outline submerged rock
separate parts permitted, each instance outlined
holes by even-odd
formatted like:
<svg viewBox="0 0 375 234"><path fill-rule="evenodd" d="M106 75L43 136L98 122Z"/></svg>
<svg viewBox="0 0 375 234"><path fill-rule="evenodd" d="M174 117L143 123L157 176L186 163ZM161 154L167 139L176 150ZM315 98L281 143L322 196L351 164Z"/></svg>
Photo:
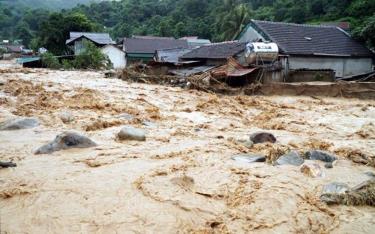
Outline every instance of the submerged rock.
<svg viewBox="0 0 375 234"><path fill-rule="evenodd" d="M307 176L314 178L321 177L323 176L323 172L321 167L318 164L314 163L305 163L301 166L300 171Z"/></svg>
<svg viewBox="0 0 375 234"><path fill-rule="evenodd" d="M265 132L257 132L259 133L255 133L250 136L250 140L255 144L265 143L267 142L274 143L276 142L276 138L273 134Z"/></svg>
<svg viewBox="0 0 375 234"><path fill-rule="evenodd" d="M140 141L144 141L146 140L146 136L144 131L140 129L138 129L131 127L125 127L121 129L121 130L117 135L120 141L121 140L131 140Z"/></svg>
<svg viewBox="0 0 375 234"><path fill-rule="evenodd" d="M252 141L247 138L246 139L244 138L234 139L236 138L231 138L227 140L229 140L237 143L238 144L239 144L248 148L252 148L254 144Z"/></svg>
<svg viewBox="0 0 375 234"><path fill-rule="evenodd" d="M333 167L333 163L331 162L327 162L329 163L325 163L325 168L330 169L334 168Z"/></svg>
<svg viewBox="0 0 375 234"><path fill-rule="evenodd" d="M12 162L4 162L0 161L0 168L5 168L14 167L18 166L14 163Z"/></svg>
<svg viewBox="0 0 375 234"><path fill-rule="evenodd" d="M60 113L59 112L59 117L62 121L62 122L66 124L71 122L74 121L74 115L73 117L72 113L65 111Z"/></svg>
<svg viewBox="0 0 375 234"><path fill-rule="evenodd" d="M261 155L244 154L240 154L232 157L232 159L239 162L250 163L264 162L266 161L266 157Z"/></svg>
<svg viewBox="0 0 375 234"><path fill-rule="evenodd" d="M278 165L290 165L299 166L303 164L304 163L304 159L300 156L298 152L294 151L291 152L282 156L277 160L275 164Z"/></svg>
<svg viewBox="0 0 375 234"><path fill-rule="evenodd" d="M372 178L375 178L375 173L373 172L365 172L365 176L366 175Z"/></svg>
<svg viewBox="0 0 375 234"><path fill-rule="evenodd" d="M36 154L49 154L58 151L73 148L88 148L97 146L97 144L93 141L87 137L77 133L73 132L65 132L55 137L53 141L39 148L35 153Z"/></svg>
<svg viewBox="0 0 375 234"><path fill-rule="evenodd" d="M306 158L310 160L317 160L325 162L333 162L337 160L337 157L328 153L328 152L323 151L319 150L314 150L306 152Z"/></svg>
<svg viewBox="0 0 375 234"><path fill-rule="evenodd" d="M356 186L351 189L345 184L339 183L333 183L326 185L323 189L322 195L320 196L320 200L328 204L334 204L353 205L357 206L364 205L375 206L375 179L371 179L360 184Z"/></svg>
<svg viewBox="0 0 375 234"><path fill-rule="evenodd" d="M0 124L0 130L16 130L33 128L39 126L39 120L35 118L18 118L20 119L9 120L4 122Z"/></svg>

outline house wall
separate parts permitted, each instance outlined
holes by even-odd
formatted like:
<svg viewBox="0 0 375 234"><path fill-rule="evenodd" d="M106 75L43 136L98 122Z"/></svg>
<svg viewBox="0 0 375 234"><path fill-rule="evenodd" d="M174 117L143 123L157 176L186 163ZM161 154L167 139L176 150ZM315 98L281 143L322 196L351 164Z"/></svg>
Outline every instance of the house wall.
<svg viewBox="0 0 375 234"><path fill-rule="evenodd" d="M83 45L83 41L82 40L78 40L74 42L74 53L75 55L79 55L82 51L84 47Z"/></svg>
<svg viewBox="0 0 375 234"><path fill-rule="evenodd" d="M123 69L126 67L127 61L126 62L125 52L121 51L120 49L116 48L113 46L106 46L101 49L101 50L103 54L107 55L111 62L112 62L114 70L115 69Z"/></svg>
<svg viewBox="0 0 375 234"><path fill-rule="evenodd" d="M333 69L336 73L336 77L341 77L361 74L371 72L372 70L372 58L339 58L329 57L296 57L292 56L288 58L289 62L289 70L304 69Z"/></svg>
<svg viewBox="0 0 375 234"><path fill-rule="evenodd" d="M242 42L251 42L256 41L260 39L263 39L261 40L266 41L263 36L256 31L253 27L248 27L244 33L240 35L239 41Z"/></svg>

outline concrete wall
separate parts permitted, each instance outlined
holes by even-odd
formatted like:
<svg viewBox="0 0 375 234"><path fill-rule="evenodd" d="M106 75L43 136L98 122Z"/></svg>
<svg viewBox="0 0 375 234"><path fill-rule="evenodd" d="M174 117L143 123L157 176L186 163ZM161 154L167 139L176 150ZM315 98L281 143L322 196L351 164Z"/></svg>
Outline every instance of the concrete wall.
<svg viewBox="0 0 375 234"><path fill-rule="evenodd" d="M126 62L125 52L122 51L114 46L110 45L102 48L101 49L102 53L108 56L108 57L112 63L114 69L124 69L126 66L127 60Z"/></svg>
<svg viewBox="0 0 375 234"><path fill-rule="evenodd" d="M244 33L240 36L239 41L242 42L251 42L256 41L260 39L262 39L264 42L265 40L262 35L257 32L253 27L248 27Z"/></svg>
<svg viewBox="0 0 375 234"><path fill-rule="evenodd" d="M298 69L333 69L336 73L336 77L341 77L360 74L367 73L372 71L372 58L352 58L316 57L294 57L290 56L289 59L289 70Z"/></svg>

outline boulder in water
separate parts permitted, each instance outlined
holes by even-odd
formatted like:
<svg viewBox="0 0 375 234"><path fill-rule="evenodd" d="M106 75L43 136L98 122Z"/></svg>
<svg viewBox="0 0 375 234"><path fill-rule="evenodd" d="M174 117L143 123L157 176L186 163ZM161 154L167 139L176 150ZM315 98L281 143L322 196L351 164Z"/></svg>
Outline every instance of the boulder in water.
<svg viewBox="0 0 375 234"><path fill-rule="evenodd" d="M255 133L250 136L250 140L255 144L265 143L267 142L274 143L276 142L276 138L273 134L265 132L259 132Z"/></svg>
<svg viewBox="0 0 375 234"><path fill-rule="evenodd" d="M16 130L33 128L39 126L39 120L35 118L20 118L18 119L8 120L0 124L0 130L4 131L9 130Z"/></svg>
<svg viewBox="0 0 375 234"><path fill-rule="evenodd" d="M323 151L319 150L313 150L306 152L306 158L310 160L317 160L329 163L329 162L333 162L337 160L337 157L328 153L328 152Z"/></svg>
<svg viewBox="0 0 375 234"><path fill-rule="evenodd" d="M144 131L140 129L138 129L131 127L125 127L121 129L121 130L117 135L120 141L121 140L129 140L140 141L144 141L146 140L146 136Z"/></svg>
<svg viewBox="0 0 375 234"><path fill-rule="evenodd" d="M300 156L298 152L294 151L291 152L282 156L277 160L275 164L278 165L290 165L299 166L303 164L304 163L304 159Z"/></svg>
<svg viewBox="0 0 375 234"><path fill-rule="evenodd" d="M65 132L55 137L53 141L39 148L35 153L36 154L48 154L52 153L56 151L64 150L72 148L88 148L97 146L97 144L93 141L87 137L77 133L73 132Z"/></svg>
<svg viewBox="0 0 375 234"><path fill-rule="evenodd" d="M233 160L240 162L249 163L253 163L264 162L266 161L266 157L261 155L245 154L240 154L232 157Z"/></svg>

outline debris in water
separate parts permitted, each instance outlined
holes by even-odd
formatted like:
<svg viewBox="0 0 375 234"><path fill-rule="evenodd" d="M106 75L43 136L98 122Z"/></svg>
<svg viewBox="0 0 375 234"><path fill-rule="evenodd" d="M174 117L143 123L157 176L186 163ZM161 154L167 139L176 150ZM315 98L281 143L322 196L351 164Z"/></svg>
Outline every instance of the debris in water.
<svg viewBox="0 0 375 234"><path fill-rule="evenodd" d="M0 168L5 168L14 167L18 166L14 163L12 162L4 162L0 161Z"/></svg>
<svg viewBox="0 0 375 234"><path fill-rule="evenodd" d="M300 171L307 176L314 178L321 177L323 176L323 172L321 167L318 164L314 163L305 163L301 166Z"/></svg>

